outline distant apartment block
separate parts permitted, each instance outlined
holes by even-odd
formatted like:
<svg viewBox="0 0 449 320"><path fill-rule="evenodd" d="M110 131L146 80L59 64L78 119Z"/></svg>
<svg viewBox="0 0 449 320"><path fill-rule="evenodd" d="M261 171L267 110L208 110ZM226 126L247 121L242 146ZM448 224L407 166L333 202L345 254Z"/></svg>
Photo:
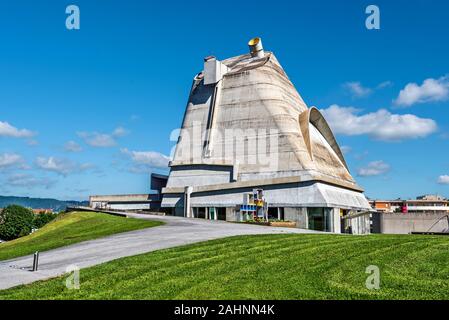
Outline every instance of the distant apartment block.
<svg viewBox="0 0 449 320"><path fill-rule="evenodd" d="M424 195L412 200L405 200L401 199L391 200L370 200L370 204L377 212L372 215L372 227L374 233L404 234L415 233L449 233L449 200L437 195Z"/></svg>
<svg viewBox="0 0 449 320"><path fill-rule="evenodd" d="M369 201L372 208L379 212L383 212L392 213L396 212L407 213L449 213L449 200L437 195L424 195L417 198L413 200L404 200L400 199L392 200L371 200Z"/></svg>

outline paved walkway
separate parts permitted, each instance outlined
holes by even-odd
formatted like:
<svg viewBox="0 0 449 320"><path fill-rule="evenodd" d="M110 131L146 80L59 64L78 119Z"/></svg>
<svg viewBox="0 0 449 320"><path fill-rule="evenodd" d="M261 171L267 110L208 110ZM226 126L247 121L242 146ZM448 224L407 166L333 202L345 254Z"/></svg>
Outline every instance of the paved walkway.
<svg viewBox="0 0 449 320"><path fill-rule="evenodd" d="M129 217L162 221L166 223L162 226L118 234L99 239L84 242L40 253L39 262L39 271L35 272L30 271L33 261L33 255L0 262L0 290L58 276L64 274L68 266L73 265L84 268L96 265L123 257L136 255L162 249L203 241L239 235L273 234L286 233L310 233L314 231L291 228L280 228L231 223L220 221L211 221L200 219L190 219L167 216L159 216L135 214L128 214Z"/></svg>

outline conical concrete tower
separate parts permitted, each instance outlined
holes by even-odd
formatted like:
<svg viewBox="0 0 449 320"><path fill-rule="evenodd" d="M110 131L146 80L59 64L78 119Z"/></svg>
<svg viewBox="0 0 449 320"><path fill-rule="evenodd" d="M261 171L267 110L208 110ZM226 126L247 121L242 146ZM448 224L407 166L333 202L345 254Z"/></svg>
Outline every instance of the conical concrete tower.
<svg viewBox="0 0 449 320"><path fill-rule="evenodd" d="M173 214L191 217L203 217L236 221L244 219L241 210L245 195L256 189L262 189L271 217L297 222L298 227L337 232L345 229L358 233L366 233L369 222L363 213L371 210L368 202L350 174L343 155L334 136L325 119L315 107L308 108L286 74L273 53L264 51L260 38L249 41L250 53L221 61L213 57L204 58L204 70L195 77L191 89L179 139L174 154L167 186L163 191L162 207L173 208Z"/></svg>

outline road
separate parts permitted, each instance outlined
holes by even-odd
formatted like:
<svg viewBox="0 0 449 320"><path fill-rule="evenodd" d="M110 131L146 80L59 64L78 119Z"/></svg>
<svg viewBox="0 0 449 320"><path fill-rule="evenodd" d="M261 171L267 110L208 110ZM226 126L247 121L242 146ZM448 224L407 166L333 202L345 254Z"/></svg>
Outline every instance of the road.
<svg viewBox="0 0 449 320"><path fill-rule="evenodd" d="M310 233L314 231L291 228L279 228L244 224L230 223L222 221L212 221L201 219L191 219L167 216L155 216L129 213L127 217L164 221L165 225L157 227L123 233L80 243L40 253L39 262L39 270L31 273L33 255L0 262L0 290L51 278L65 274L68 266L75 265L80 268L84 268L100 264L123 257L136 255L162 249L204 241L232 236L245 235L291 233Z"/></svg>

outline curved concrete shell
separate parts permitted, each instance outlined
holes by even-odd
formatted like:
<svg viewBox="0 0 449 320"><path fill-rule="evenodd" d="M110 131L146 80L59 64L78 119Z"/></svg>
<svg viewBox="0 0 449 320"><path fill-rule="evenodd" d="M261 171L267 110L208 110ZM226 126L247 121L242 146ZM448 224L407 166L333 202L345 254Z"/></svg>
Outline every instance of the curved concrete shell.
<svg viewBox="0 0 449 320"><path fill-rule="evenodd" d="M220 61L212 57L205 58L205 69L195 77L189 97L180 135L175 152L167 185L164 191L163 207L184 207L183 196L186 187L191 187L191 206L229 207L237 205L241 194L253 188L263 188L271 205L301 208L306 207L338 207L356 210L368 209L369 205L349 171L343 155L334 136L325 119L316 108L308 108L286 74L273 53L264 51L262 57L247 54ZM288 189L288 200L279 190Z"/></svg>

